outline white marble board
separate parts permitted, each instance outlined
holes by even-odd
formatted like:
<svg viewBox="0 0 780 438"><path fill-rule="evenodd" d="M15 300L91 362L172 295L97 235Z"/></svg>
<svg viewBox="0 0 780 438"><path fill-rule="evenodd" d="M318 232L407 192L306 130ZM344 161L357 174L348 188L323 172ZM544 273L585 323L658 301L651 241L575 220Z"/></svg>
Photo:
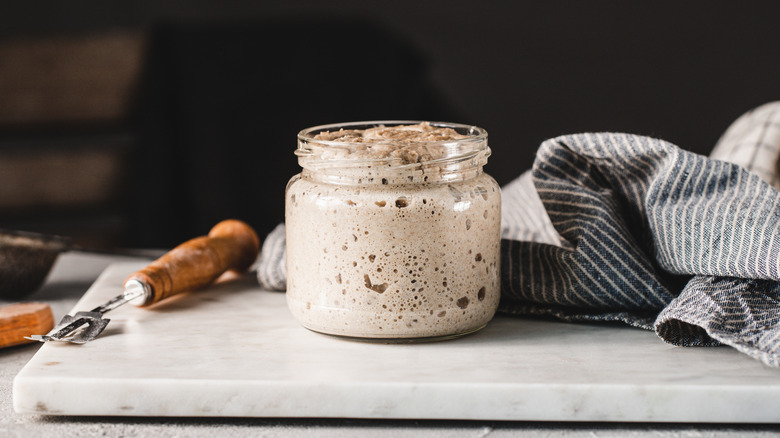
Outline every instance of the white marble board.
<svg viewBox="0 0 780 438"><path fill-rule="evenodd" d="M680 348L665 344L652 333L633 328L498 317L484 330L457 340L415 345L392 345L355 342L313 333L299 326L288 313L283 293L262 291L250 275L194 293L186 294L147 310L126 305L107 314L112 320L100 338L83 345L46 343L14 380L14 406L17 412L51 415L91 415L221 417L278 417L575 421L780 423L780 372L728 348ZM75 307L86 311L118 293L125 276L143 265L129 263L109 266Z"/></svg>

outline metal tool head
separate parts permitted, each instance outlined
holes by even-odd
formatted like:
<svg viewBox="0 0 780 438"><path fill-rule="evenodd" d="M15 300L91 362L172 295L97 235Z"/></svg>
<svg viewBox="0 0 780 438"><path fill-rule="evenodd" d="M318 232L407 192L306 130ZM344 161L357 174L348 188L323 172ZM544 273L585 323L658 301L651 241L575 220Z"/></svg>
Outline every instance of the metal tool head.
<svg viewBox="0 0 780 438"><path fill-rule="evenodd" d="M66 315L57 326L45 335L33 335L27 338L28 339L44 342L49 341L60 341L81 344L88 342L94 339L103 331L111 320L102 317L102 313L92 311L90 312L77 312L74 316Z"/></svg>
<svg viewBox="0 0 780 438"><path fill-rule="evenodd" d="M81 311L72 316L67 314L47 335L33 335L26 338L28 339L42 342L51 341L60 341L83 344L94 339L103 331L111 319L103 318L102 315L126 303L139 301L140 305L152 293L148 286L137 280L128 280L125 285L123 293L96 307L89 311Z"/></svg>

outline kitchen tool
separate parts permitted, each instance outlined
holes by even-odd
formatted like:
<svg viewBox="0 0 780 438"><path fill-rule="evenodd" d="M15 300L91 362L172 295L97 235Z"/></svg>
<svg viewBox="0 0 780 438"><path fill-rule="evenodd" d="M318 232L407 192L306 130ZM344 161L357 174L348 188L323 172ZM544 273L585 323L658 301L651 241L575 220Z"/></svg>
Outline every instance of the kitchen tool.
<svg viewBox="0 0 780 438"><path fill-rule="evenodd" d="M51 235L22 231L0 229L0 299L18 299L38 289L46 278L58 256L62 253L68 251L73 251L149 257L149 251L125 249L108 250L93 248L88 248L74 244L70 238L56 235Z"/></svg>
<svg viewBox="0 0 780 438"><path fill-rule="evenodd" d="M54 325L54 320L51 308L48 304L39 302L24 302L0 306L0 348L17 345L29 342L25 337L33 334L50 330Z"/></svg>
<svg viewBox="0 0 780 438"><path fill-rule="evenodd" d="M235 220L227 220L221 222L211 229L208 235L192 239L178 246L148 266L132 274L125 280L123 293L87 312L78 312L74 315L66 315L59 324L45 335L32 335L28 339L40 341L65 341L80 344L86 343L99 335L111 320L101 317L107 312L126 303L130 302L140 307L149 306L179 293L206 286L214 281L226 271L245 271L253 263L259 251L259 240L254 230L245 223Z"/></svg>

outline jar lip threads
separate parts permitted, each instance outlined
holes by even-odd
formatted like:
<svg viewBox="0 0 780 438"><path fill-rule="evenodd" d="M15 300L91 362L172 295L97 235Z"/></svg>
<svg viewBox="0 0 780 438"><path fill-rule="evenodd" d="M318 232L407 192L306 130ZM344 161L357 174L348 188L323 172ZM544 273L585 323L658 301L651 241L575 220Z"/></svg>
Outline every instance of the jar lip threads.
<svg viewBox="0 0 780 438"><path fill-rule="evenodd" d="M380 121L331 124L301 130L296 155L303 170L292 178L286 189L287 277L287 302L292 315L306 328L320 333L377 342L415 342L449 339L471 333L485 326L496 312L500 293L500 190L497 183L481 169L488 159L487 132L478 127L451 123L403 121Z"/></svg>
<svg viewBox="0 0 780 438"><path fill-rule="evenodd" d="M417 126L428 126L432 128L450 128L463 137L455 140L461 140L467 138L477 140L482 140L486 139L488 134L483 128L473 125L445 122L433 122L409 120L385 120L381 121L365 121L329 124L320 125L307 128L300 131L297 136L299 140L312 140L319 134L326 132L332 132L354 130L365 130L374 128L406 126L412 129ZM409 140L416 142L425 142L432 143L440 142L445 143L454 141L451 139L445 139L443 140ZM342 141L321 139L321 143L328 143L339 144L352 143L349 141Z"/></svg>
<svg viewBox="0 0 780 438"><path fill-rule="evenodd" d="M415 176L425 172L443 174L445 179L459 179L458 175L449 175L465 167L484 167L491 152L487 142L487 131L477 126L453 123L408 121L368 121L322 125L302 130L298 135L298 146L295 152L302 169L324 172L330 181L336 183L344 179L357 178L362 180L364 176L377 176L381 174L393 174L397 183L418 182Z"/></svg>

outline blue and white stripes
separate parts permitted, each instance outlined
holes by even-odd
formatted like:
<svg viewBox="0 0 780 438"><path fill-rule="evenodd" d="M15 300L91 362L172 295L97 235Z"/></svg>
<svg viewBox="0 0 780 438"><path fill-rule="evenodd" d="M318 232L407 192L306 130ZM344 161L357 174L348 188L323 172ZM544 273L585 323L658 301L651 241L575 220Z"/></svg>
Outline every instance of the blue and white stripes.
<svg viewBox="0 0 780 438"><path fill-rule="evenodd" d="M660 315L652 325L663 339L679 345L711 345L724 342L773 366L780 366L780 286L780 244L780 192L742 167L689 153L661 140L624 134L602 133L565 136L546 141L540 148L532 171L533 183L554 229L571 247L528 241L519 242L508 235L503 242L502 310L516 314L550 314L570 320L620 320L633 325L649 327L651 315ZM506 201L514 197L510 192L504 201L506 210L521 208ZM531 188L517 186L518 191Z"/></svg>

